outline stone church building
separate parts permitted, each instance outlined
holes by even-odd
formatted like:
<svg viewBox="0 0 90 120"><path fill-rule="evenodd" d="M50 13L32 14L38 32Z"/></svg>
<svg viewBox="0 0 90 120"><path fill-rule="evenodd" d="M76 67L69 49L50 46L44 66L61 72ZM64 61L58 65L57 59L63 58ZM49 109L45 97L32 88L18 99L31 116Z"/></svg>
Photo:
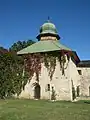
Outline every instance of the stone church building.
<svg viewBox="0 0 90 120"><path fill-rule="evenodd" d="M56 58L55 69L52 76L52 79L50 79L49 71L48 70L43 62L41 64L41 72L39 75L39 81L36 80L36 74L34 74L30 81L28 81L21 93L19 97L21 98L38 99L47 99L52 100L50 99L59 100L71 100L77 99L83 97L89 98L90 94L90 62L89 60L83 61L80 60L76 52L66 46L62 45L60 40L60 36L59 36L56 28L55 25L48 20L47 22L43 24L40 28L40 32L38 36L37 35L38 42L37 42L26 48L25 48L17 53L19 55L29 55L29 53L32 57L32 54L36 54L40 53L41 54L45 54L49 55L51 53L53 57L53 53L58 53L55 55L58 56L60 51L64 53L65 62L63 63L61 63L62 59L62 58L60 59L61 61L58 61L57 57ZM69 55L69 61L68 58L68 53ZM62 75L62 71L64 72ZM34 85L32 84L37 83Z"/></svg>

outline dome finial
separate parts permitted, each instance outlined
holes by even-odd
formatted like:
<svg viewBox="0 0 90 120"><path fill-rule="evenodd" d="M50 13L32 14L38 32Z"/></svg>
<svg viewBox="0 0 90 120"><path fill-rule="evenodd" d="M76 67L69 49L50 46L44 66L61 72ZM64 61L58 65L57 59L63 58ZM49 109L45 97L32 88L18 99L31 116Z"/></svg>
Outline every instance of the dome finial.
<svg viewBox="0 0 90 120"><path fill-rule="evenodd" d="M49 24L50 20L50 17L48 15L48 19L47 21Z"/></svg>

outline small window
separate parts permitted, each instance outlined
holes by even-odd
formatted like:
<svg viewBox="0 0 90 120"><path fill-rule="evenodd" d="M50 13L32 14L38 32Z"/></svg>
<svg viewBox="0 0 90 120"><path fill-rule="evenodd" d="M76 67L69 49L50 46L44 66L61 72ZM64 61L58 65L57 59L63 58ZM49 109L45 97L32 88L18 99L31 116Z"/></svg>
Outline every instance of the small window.
<svg viewBox="0 0 90 120"><path fill-rule="evenodd" d="M80 70L78 70L78 74L81 75L82 75L82 71Z"/></svg>
<svg viewBox="0 0 90 120"><path fill-rule="evenodd" d="M50 84L47 84L47 91L50 91Z"/></svg>

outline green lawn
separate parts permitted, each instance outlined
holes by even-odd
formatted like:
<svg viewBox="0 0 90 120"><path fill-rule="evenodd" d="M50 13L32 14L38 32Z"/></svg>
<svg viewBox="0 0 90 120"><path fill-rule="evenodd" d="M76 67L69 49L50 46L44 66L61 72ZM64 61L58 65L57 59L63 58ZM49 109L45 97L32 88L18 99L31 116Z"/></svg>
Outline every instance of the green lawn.
<svg viewBox="0 0 90 120"><path fill-rule="evenodd" d="M21 100L15 99L17 100L0 100L0 120L90 120L90 101L86 103L87 102L82 101L74 103L61 101L57 102L53 102L41 100L36 101L34 100Z"/></svg>

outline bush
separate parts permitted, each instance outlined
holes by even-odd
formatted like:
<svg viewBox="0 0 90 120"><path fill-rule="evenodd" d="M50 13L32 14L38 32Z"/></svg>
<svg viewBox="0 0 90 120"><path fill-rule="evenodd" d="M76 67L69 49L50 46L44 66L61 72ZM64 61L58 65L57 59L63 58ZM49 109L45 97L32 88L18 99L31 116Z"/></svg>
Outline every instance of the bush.
<svg viewBox="0 0 90 120"><path fill-rule="evenodd" d="M56 94L54 88L52 86L52 91L51 100L56 100Z"/></svg>
<svg viewBox="0 0 90 120"><path fill-rule="evenodd" d="M72 86L72 99L74 100L76 97L75 90L74 86Z"/></svg>

